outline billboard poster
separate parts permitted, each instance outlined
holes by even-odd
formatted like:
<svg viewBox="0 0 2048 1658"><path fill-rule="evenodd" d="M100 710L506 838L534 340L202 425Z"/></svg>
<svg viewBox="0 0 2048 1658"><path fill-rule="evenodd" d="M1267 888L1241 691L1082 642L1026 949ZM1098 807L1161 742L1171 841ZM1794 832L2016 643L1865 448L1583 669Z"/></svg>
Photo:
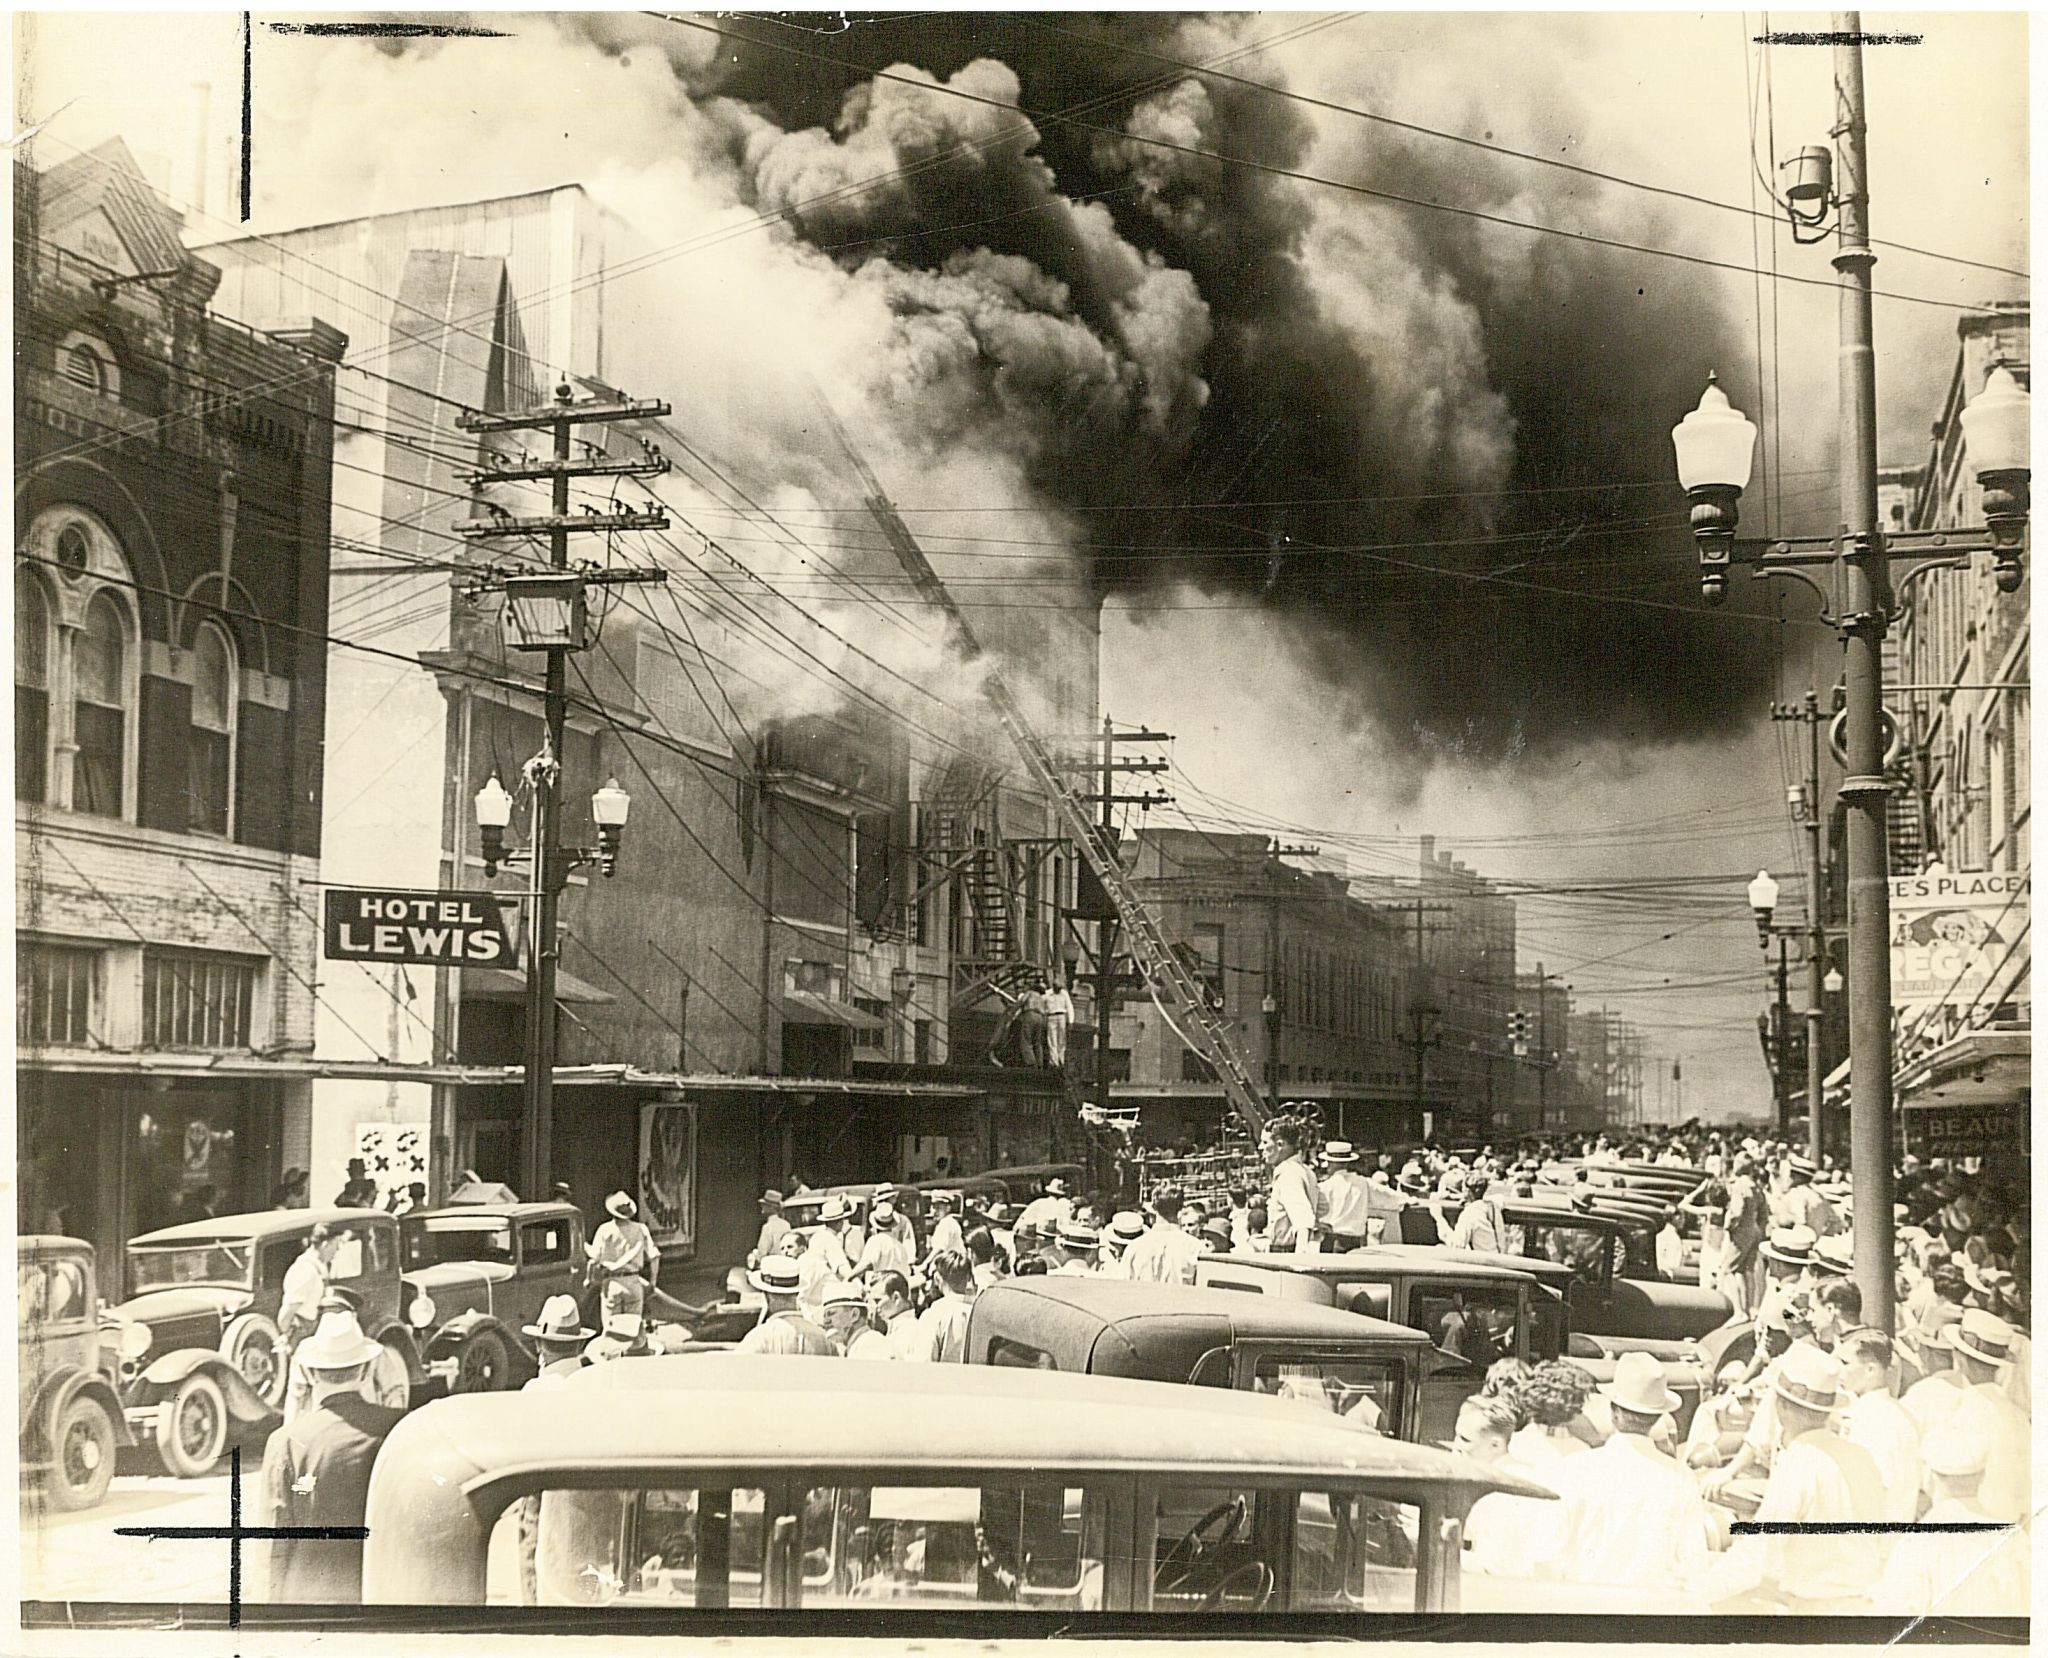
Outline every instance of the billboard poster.
<svg viewBox="0 0 2048 1658"><path fill-rule="evenodd" d="M1897 1006L1951 1005L1969 1007L1986 998L1995 978L2008 985L2017 978L2013 956L2027 947L2021 942L2029 916L2029 876L2026 872L1933 870L1890 879L1892 999Z"/></svg>
<svg viewBox="0 0 2048 1658"><path fill-rule="evenodd" d="M652 1232L656 1245L665 1252L673 1248L688 1252L694 1249L695 1211L696 1109L693 1103L663 1101L641 1106L638 1181L641 1217Z"/></svg>

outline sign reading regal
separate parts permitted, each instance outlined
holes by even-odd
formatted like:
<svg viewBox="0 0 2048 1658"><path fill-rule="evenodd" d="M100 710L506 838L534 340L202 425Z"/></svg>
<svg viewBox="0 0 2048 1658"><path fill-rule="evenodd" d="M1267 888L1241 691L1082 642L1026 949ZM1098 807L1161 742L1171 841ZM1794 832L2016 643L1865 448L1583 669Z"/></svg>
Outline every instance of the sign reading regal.
<svg viewBox="0 0 2048 1658"><path fill-rule="evenodd" d="M485 892L348 889L329 888L325 896L324 954L327 959L460 967L511 966L514 953L497 896Z"/></svg>
<svg viewBox="0 0 2048 1658"><path fill-rule="evenodd" d="M1895 1005L1974 1005L1985 998L1995 977L2010 986L2025 969L2030 876L2024 871L1950 871L1937 867L1917 875L1892 877L1890 884L1892 991Z"/></svg>

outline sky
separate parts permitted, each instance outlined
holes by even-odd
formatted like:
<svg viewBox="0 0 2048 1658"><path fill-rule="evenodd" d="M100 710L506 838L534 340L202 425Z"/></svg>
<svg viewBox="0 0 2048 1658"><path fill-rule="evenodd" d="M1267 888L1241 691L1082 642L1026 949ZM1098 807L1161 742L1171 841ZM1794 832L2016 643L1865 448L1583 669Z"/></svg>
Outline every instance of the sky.
<svg viewBox="0 0 2048 1658"><path fill-rule="evenodd" d="M1697 202L1760 203L1770 155L1826 142L1834 115L1826 50L1758 46L1759 13L1345 17L1269 48L1300 16L1123 21L1113 56L1057 35L897 20L872 37L727 36L632 16L478 18L504 38L385 49L255 29L254 222L270 228L581 179L663 246L764 208L788 208L793 228L665 265L640 298L673 310L633 389L658 396L800 367L844 387L895 497L958 535L948 569L997 568L1005 579L1106 589L1102 705L1117 721L1176 733L1169 826L1275 825L1362 873L1404 873L1424 832L1479 871L1524 883L1706 876L1681 907L1624 919L1584 899L1537 893L1522 900L1520 955L1637 1022L1662 1074L1683 1063L1687 1112L1757 1114L1768 1100L1753 1024L1767 985L1742 886L1768 864L1798 908L1800 851L1785 814L1788 731L1765 718L1768 702L1832 684L1840 649L1800 595L1757 588L1717 614L1697 605L1666 435L1711 370L1765 432L1744 529L1813 534L1833 527L1835 325L1827 246L1794 247L1781 226ZM1866 51L1878 289L1878 363L1882 464L1917 462L1954 365L1956 308L2023 291L2014 277L1929 253L2025 269L2029 39L2023 15L1884 15L1921 42ZM121 134L204 239L236 229L242 37L238 13L17 16L18 126L40 122L39 161ZM784 510L830 522L791 419L735 392L703 419L785 481ZM974 171L804 214L829 189L951 137L981 143ZM1067 110L1109 72L1159 88L1016 146L1000 143L1005 107ZM1477 221L1357 197L1342 181L1490 213ZM1532 507L1590 476L1601 491L1580 522ZM1735 268L1529 234L1530 221ZM1159 72L1184 63L1223 64L1258 88ZM1450 142L1443 133L1569 162L1572 172ZM1202 163L1201 147L1263 159L1228 170ZM1004 538L1054 550L996 566ZM1774 31L1826 27L1824 17L1772 13ZM1161 502L1241 505L1212 521ZM961 201L1004 204L959 226Z"/></svg>

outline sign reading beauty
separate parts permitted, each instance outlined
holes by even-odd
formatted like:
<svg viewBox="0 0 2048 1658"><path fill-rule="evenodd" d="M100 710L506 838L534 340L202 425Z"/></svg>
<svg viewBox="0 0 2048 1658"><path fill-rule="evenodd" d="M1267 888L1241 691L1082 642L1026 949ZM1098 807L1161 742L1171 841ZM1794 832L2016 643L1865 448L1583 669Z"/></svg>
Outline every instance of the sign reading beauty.
<svg viewBox="0 0 2048 1658"><path fill-rule="evenodd" d="M497 897L490 893L329 888L325 896L324 956L328 959L461 967L510 964L515 957Z"/></svg>
<svg viewBox="0 0 2048 1658"><path fill-rule="evenodd" d="M1892 877L1890 887L1893 1000L1898 1005L1975 1005L1991 991L1993 978L2008 986L2026 969L2024 937L2029 917L2029 873L2022 871L1948 871L1937 866L1917 875Z"/></svg>

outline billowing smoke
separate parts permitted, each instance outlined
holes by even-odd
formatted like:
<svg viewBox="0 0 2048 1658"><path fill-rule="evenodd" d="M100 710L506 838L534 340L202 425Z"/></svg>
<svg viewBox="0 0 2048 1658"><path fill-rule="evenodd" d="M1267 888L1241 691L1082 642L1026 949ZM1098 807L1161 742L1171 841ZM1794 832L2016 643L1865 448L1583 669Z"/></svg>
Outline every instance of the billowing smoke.
<svg viewBox="0 0 2048 1658"><path fill-rule="evenodd" d="M857 493L819 430L807 382L828 384L899 494L960 507L930 542L964 593L1009 591L1020 624L1073 590L1177 604L1192 594L1267 606L1330 687L1333 707L1420 771L1439 758L1556 760L1597 742L1689 742L1753 716L1767 678L1760 629L1701 615L1665 436L1712 366L1742 361L1709 273L1285 177L1300 170L1417 200L1655 244L1687 245L1650 200L1172 67L1212 63L1328 100L1569 155L1598 121L1571 91L1592 37L1560 18L1487 20L1487 77L1471 72L1469 20L1368 16L1281 53L1247 54L1257 37L1322 28L1319 19L1153 15L933 16L866 21L716 19L723 36L655 19L594 14L498 20L527 43L548 32L564 125L611 165L594 179L656 242L736 228L714 271L681 259L642 285L674 335L660 392L693 391L692 420L783 491L801 523L846 523ZM506 74L511 44L410 44L392 57L393 121L422 122L423 74L471 75L510 126L546 127ZM843 531L841 552L887 559L871 528ZM741 233L758 213L780 218L772 233Z"/></svg>

